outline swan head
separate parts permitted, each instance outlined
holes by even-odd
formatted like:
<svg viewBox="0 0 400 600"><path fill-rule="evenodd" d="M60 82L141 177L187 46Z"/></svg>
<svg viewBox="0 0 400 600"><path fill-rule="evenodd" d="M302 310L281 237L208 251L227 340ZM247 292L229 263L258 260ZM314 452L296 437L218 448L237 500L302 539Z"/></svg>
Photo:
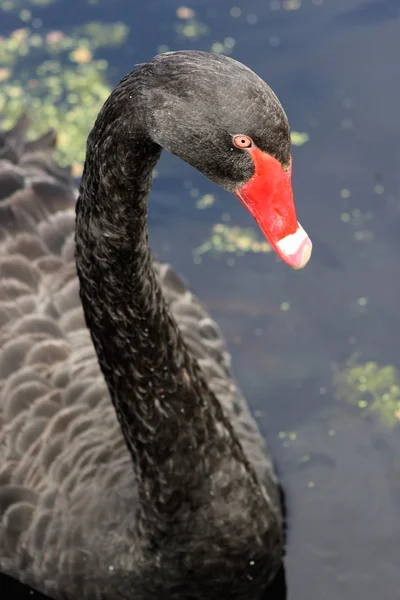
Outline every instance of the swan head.
<svg viewBox="0 0 400 600"><path fill-rule="evenodd" d="M280 102L269 86L250 69L229 57L197 51L180 51L159 55L141 67L140 78L144 80L140 93L147 132L151 140L194 167L210 179L237 196L257 222L271 246L284 261L294 268L305 267L311 255L312 243L297 219L291 181L291 143L288 119Z"/></svg>

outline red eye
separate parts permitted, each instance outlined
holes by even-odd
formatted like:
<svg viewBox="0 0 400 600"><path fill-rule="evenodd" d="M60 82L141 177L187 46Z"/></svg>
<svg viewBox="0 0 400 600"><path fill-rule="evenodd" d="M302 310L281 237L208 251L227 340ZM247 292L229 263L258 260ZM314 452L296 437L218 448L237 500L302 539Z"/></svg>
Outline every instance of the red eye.
<svg viewBox="0 0 400 600"><path fill-rule="evenodd" d="M233 143L237 148L244 149L249 148L253 145L253 141L252 140L249 136L245 135L235 135L233 139Z"/></svg>

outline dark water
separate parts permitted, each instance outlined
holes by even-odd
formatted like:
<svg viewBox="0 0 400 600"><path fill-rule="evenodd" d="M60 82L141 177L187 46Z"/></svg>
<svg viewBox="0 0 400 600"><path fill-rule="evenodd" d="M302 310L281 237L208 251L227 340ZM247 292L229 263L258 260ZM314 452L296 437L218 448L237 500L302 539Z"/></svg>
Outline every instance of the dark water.
<svg viewBox="0 0 400 600"><path fill-rule="evenodd" d="M399 108L400 86L399 67L400 5L398 0L208 0L186 0L185 7L195 10L195 20L205 28L197 38L180 37L178 28L186 23L175 14L182 3L175 0L149 0L141 3L128 0L101 0L95 4L85 4L80 0L62 0L45 8L28 6L42 19L42 28L67 30L85 20L124 21L130 28L129 38L123 49L109 52L111 84L133 67L154 55L163 43L171 49L191 48L208 50L214 42L235 41L231 55L257 71L276 91L287 110L293 130L309 133L310 140L294 151L294 187L299 219L315 243L312 261L304 272L293 272L269 254L204 255L200 264L193 260L193 250L209 237L212 226L224 217L231 226L252 227L253 223L233 197L214 186L189 167L166 155L161 159L151 203L151 236L153 248L187 277L220 324L231 348L237 377L258 418L278 464L288 497L289 533L286 572L289 600L366 600L397 597L400 586L400 438L394 415L390 427L384 423L378 410L365 419L361 409L335 397L332 367L342 368L352 355L360 365L372 360L380 366L400 367L400 330L398 312L400 292L400 208L399 197L400 131ZM212 206L200 211L188 191L194 188L217 199ZM20 26L13 13L1 16L0 36Z"/></svg>

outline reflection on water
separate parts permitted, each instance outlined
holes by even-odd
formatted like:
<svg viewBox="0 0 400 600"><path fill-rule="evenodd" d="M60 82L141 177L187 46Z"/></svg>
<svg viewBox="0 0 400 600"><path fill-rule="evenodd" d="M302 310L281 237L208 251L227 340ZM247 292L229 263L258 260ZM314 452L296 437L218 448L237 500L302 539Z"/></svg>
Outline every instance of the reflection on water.
<svg viewBox="0 0 400 600"><path fill-rule="evenodd" d="M87 132L99 107L112 85L137 63L168 49L195 48L227 53L252 67L273 87L283 101L294 131L294 185L299 219L314 242L313 260L304 272L294 273L277 260L236 200L172 157L164 155L157 169L150 208L151 239L154 250L184 274L220 323L232 350L236 374L275 455L287 493L289 516L287 576L288 599L373 600L377 595L395 597L399 588L400 530L397 508L400 502L399 373L398 299L400 290L399 251L399 143L398 102L400 87L397 53L400 25L397 0L187 0L184 6L177 0L151 0L141 5L124 0L52 1L0 0L0 110L12 119L25 103L37 116L37 126L60 125L61 160L72 162L78 176ZM283 598L281 583L267 598Z"/></svg>

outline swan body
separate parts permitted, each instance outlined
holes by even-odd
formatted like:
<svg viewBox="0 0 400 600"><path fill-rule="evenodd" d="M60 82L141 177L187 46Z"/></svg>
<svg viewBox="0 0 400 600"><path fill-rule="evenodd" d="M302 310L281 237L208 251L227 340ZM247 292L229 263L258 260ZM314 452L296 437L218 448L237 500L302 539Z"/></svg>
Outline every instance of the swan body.
<svg viewBox="0 0 400 600"><path fill-rule="evenodd" d="M284 546L282 505L279 485L263 440L233 376L228 353L220 331L197 298L168 264L155 264L147 247L146 202L153 167L163 146L186 160L184 147L194 143L200 121L182 124L182 131L168 138L168 127L179 131L179 108L175 123L167 123L173 104L196 103L196 73L241 76L258 103L263 92L275 108L271 118L286 123L283 111L270 90L250 71L235 61L202 53L183 52L157 57L125 78L106 103L89 138L86 162L78 199L69 171L58 167L51 156L57 139L52 131L34 142L26 142L27 119L23 116L11 131L0 134L0 570L57 600L184 599L259 598L282 564ZM235 175L232 165L213 174L215 139L205 136L205 174L228 189ZM201 169L198 149L187 161ZM183 85L190 73L192 87ZM183 129L193 138L184 140ZM143 111L152 104L152 113Z"/></svg>

